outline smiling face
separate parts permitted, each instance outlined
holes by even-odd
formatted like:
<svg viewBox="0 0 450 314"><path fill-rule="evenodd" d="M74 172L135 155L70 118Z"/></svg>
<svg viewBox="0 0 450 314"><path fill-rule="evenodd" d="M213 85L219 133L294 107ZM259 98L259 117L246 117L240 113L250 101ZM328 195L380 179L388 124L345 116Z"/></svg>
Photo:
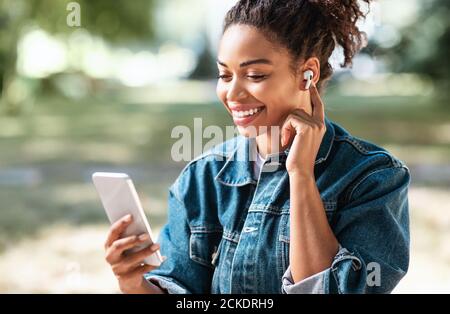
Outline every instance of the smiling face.
<svg viewBox="0 0 450 314"><path fill-rule="evenodd" d="M250 26L237 24L229 27L222 36L219 47L218 60L219 78L216 91L219 98L232 116L240 134L244 136L254 136L253 129L259 131L260 127L281 126L288 114L296 108L301 108L311 114L311 108L309 100L309 94L305 90L302 76L294 76L290 67L291 57L287 50L268 41L260 31Z"/></svg>

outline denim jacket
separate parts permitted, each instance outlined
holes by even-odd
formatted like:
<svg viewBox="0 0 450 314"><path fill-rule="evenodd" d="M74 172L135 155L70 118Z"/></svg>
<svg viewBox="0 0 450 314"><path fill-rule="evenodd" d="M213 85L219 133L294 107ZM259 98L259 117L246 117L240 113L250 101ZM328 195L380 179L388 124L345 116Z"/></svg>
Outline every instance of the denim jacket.
<svg viewBox="0 0 450 314"><path fill-rule="evenodd" d="M290 216L289 177L284 164L290 149L268 156L258 179L253 176L250 144L255 140L239 136L214 147L188 163L169 190L168 205L168 221L160 233L161 253L168 258L159 268L147 273L144 277L171 293L390 293L407 271L409 262L409 222L407 193L410 180L409 169L386 150L366 141L353 137L342 127L326 118L326 131L315 161L314 174L328 221L340 245L339 250L329 268L299 282L293 283L289 265Z"/></svg>

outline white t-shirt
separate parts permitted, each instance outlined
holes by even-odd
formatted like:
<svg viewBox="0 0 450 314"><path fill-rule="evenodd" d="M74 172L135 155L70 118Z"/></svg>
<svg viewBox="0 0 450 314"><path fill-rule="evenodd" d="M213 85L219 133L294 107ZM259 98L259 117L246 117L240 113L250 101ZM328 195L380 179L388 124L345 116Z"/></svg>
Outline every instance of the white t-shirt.
<svg viewBox="0 0 450 314"><path fill-rule="evenodd" d="M257 150L254 150L256 154L256 158L254 158L255 162L254 163L254 176L255 180L257 180L259 179L259 175L261 171L261 169L265 161L265 159L261 156Z"/></svg>

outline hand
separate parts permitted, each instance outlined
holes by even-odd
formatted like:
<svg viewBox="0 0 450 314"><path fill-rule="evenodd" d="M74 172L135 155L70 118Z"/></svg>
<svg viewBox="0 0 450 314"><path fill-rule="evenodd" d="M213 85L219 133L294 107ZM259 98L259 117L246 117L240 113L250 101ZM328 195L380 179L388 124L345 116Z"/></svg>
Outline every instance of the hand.
<svg viewBox="0 0 450 314"><path fill-rule="evenodd" d="M284 148L292 142L286 163L286 168L290 176L295 175L303 176L309 178L314 177L314 167L317 154L324 135L326 131L324 106L317 89L314 83L309 88L313 114L311 116L302 109L295 109L286 119L281 130L281 143Z"/></svg>
<svg viewBox="0 0 450 314"><path fill-rule="evenodd" d="M149 234L142 234L138 236L132 236L121 238L122 234L132 221L132 216L128 215L123 217L111 226L109 232L105 245L106 254L105 258L118 280L120 289L124 293L150 293L159 292L160 289L157 286L149 283L142 275L158 267L143 264L143 260L147 257L151 255L159 249L159 245L155 243L151 246L131 254L124 255L124 251L128 250L149 240Z"/></svg>

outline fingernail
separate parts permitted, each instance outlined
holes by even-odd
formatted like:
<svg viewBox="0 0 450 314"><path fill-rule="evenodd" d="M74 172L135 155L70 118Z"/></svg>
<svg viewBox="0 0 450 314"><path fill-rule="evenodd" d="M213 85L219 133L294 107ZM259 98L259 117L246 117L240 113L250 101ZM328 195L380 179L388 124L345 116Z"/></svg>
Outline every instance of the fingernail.
<svg viewBox="0 0 450 314"><path fill-rule="evenodd" d="M132 218L130 214L129 214L125 216L125 221L127 222L131 221L131 217Z"/></svg>
<svg viewBox="0 0 450 314"><path fill-rule="evenodd" d="M157 243L153 244L151 247L151 250L155 250L154 251L159 249L159 244L155 244Z"/></svg>
<svg viewBox="0 0 450 314"><path fill-rule="evenodd" d="M138 237L140 241L145 241L149 239L149 235L147 234L142 234Z"/></svg>

